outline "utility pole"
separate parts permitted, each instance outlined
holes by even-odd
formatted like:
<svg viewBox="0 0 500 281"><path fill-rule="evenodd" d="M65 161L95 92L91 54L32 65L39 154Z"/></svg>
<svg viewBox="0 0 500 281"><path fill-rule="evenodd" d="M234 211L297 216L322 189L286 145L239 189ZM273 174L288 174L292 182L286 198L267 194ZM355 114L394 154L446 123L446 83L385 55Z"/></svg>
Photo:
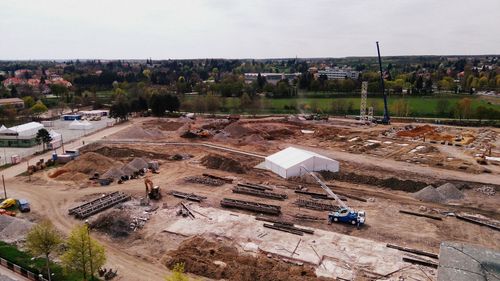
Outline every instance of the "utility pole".
<svg viewBox="0 0 500 281"><path fill-rule="evenodd" d="M383 93L384 101L384 116L382 122L384 124L390 124L390 120L387 102L387 96L385 90L384 80L383 75L382 64L381 59L379 46L379 42L378 41L376 42L377 48L378 58L380 74L380 81L381 89Z"/></svg>
<svg viewBox="0 0 500 281"><path fill-rule="evenodd" d="M7 199L7 195L6 188L5 184L4 175L2 175L2 179L4 192L4 198Z"/></svg>

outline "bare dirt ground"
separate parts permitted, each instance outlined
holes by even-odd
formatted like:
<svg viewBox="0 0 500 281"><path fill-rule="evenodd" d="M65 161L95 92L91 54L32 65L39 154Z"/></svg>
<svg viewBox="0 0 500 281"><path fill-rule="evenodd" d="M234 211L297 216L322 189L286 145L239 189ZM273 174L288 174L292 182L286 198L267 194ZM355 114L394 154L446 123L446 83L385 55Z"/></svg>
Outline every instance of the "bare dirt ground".
<svg viewBox="0 0 500 281"><path fill-rule="evenodd" d="M226 197L282 206L281 219L291 221L301 225L370 240L380 243L392 243L437 253L442 241L461 241L500 250L500 234L491 229L444 216L445 212L479 214L500 221L500 194L488 196L474 189L486 185L499 189L500 181L496 169L490 169L491 173L480 172L483 166L474 162L473 154L481 145L469 149L462 146L444 146L419 140L383 136L388 127L367 127L342 121L325 124L318 122L289 122L273 119L254 121L242 121L231 125L223 120L202 119L194 122L188 120L162 121L157 123L150 120L140 126L126 126L123 130L105 138L116 142L127 140L135 143L116 144L104 143L91 146L87 149L124 163L135 157L148 157L161 163L160 174L147 175L162 188L164 197L157 205L162 209L173 211L153 213L144 228L131 233L127 238L114 238L96 231L92 234L106 245L108 252L108 267L117 268L121 280L161 280L169 273L165 265L170 253L189 237L164 232L166 219L175 221L175 217L164 217L164 212L174 216L181 200L166 194L173 190L197 194L208 198L198 205L202 208L221 208L219 202ZM251 168L261 162L261 158L238 154L207 147L163 144L159 142L211 143L265 155L290 145L300 145L340 160L342 173L351 173L361 179L368 176L385 179L393 177L399 180L409 180L401 187L400 183L388 185L384 182L378 185L353 179L331 180L335 190L368 199L366 203L347 198L350 207L367 211L367 225L359 230L347 225L326 223L327 212L309 210L297 207L294 203L297 199L309 199L309 196L293 193L299 185L313 192L323 192L317 185L294 181L286 181L267 171ZM49 178L49 171L33 175L31 183L24 177L8 180L7 185L13 196L26 198L32 202L32 210L37 216L50 218L58 228L67 233L78 221L66 214L69 208L105 193L118 190L132 194L136 198L144 197L144 184L142 179L128 181L120 185L115 183L106 187L100 187L86 181L85 188L80 188L82 182L62 181ZM212 186L186 182L185 177L198 176L206 172L240 181L275 185L275 191L288 194L288 200L279 201L236 194L231 191L233 185ZM424 184L441 184L449 181L464 185L465 199L439 204L422 202L413 198L410 192L422 188ZM205 168L203 158L214 154L229 158L243 165L243 173ZM437 161L430 163L403 160L398 156L405 155L422 145L438 147L430 152L411 154L430 154L429 158L461 162L439 165ZM442 216L444 220L440 221L398 213L402 209ZM292 216L299 213L326 218L321 221L298 221ZM172 160L172 155L190 155L184 160ZM445 133L466 130L461 128L445 128ZM196 134L190 138L181 137L187 130ZM361 145L353 146L358 140L349 141L357 137L362 138ZM466 161L473 168L459 169ZM372 149L370 140L381 142ZM314 134L304 133L300 130L314 130ZM252 214L248 212L232 210L237 213ZM480 131L469 127L467 131ZM496 136L496 129L489 129ZM211 132L208 136L202 130Z"/></svg>

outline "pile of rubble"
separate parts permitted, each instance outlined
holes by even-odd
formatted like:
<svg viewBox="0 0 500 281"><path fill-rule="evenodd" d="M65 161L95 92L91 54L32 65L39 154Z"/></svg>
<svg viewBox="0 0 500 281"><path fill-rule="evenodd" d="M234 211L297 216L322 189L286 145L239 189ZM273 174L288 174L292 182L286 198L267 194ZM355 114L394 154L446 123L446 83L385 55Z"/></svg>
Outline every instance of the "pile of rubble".
<svg viewBox="0 0 500 281"><path fill-rule="evenodd" d="M490 186L483 186L475 189L476 191L488 196L494 196L496 193L496 191L494 187Z"/></svg>
<svg viewBox="0 0 500 281"><path fill-rule="evenodd" d="M212 186L221 186L225 184L226 182L222 180L208 177L204 176L191 176L184 178L184 180L189 183L194 183L207 185Z"/></svg>

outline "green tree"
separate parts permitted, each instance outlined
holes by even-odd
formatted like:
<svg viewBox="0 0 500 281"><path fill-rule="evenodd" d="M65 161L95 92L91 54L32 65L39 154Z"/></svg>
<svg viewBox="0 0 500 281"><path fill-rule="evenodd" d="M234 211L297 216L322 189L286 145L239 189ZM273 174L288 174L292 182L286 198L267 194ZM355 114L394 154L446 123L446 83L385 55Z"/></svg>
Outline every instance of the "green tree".
<svg viewBox="0 0 500 281"><path fill-rule="evenodd" d="M449 112L449 107L450 105L449 100L445 99L441 99L437 101L436 106L436 114L441 117L444 116L446 116Z"/></svg>
<svg viewBox="0 0 500 281"><path fill-rule="evenodd" d="M248 94L246 93L244 93L240 98L240 108L242 111L246 111L247 110L251 107L252 101L252 100Z"/></svg>
<svg viewBox="0 0 500 281"><path fill-rule="evenodd" d="M34 104L35 106L35 102L33 98L34 97L28 96L22 98L24 102L26 108L31 108Z"/></svg>
<svg viewBox="0 0 500 281"><path fill-rule="evenodd" d="M54 227L50 221L46 220L39 223L32 228L26 237L26 246L30 252L34 255L44 255L46 260L47 274L49 281L51 280L50 263L50 254L58 250L62 243L62 239L60 234Z"/></svg>
<svg viewBox="0 0 500 281"><path fill-rule="evenodd" d="M36 138L35 138L38 144L43 144L43 150L45 150L46 144L50 143L52 141L52 137L51 137L49 132L46 129L42 128L37 133Z"/></svg>
<svg viewBox="0 0 500 281"><path fill-rule="evenodd" d="M61 257L62 263L66 270L73 270L82 274L85 281L89 275L89 277L93 276L95 272L105 264L106 259L104 247L90 237L88 225L81 225L74 228L71 233L66 242L67 250Z"/></svg>
<svg viewBox="0 0 500 281"><path fill-rule="evenodd" d="M117 121L123 121L128 119L128 116L131 111L130 105L128 103L121 99L122 100L116 101L114 102L110 108L110 112L109 113L110 117L117 119L119 120Z"/></svg>
<svg viewBox="0 0 500 281"><path fill-rule="evenodd" d="M160 94L156 93L151 96L150 103L150 107L154 116L158 116L159 117L164 116L167 110L171 112L178 111L180 107L180 101L178 97L173 95L167 94Z"/></svg>
<svg viewBox="0 0 500 281"><path fill-rule="evenodd" d="M48 108L40 101L39 101L35 103L30 109L33 115L37 116L38 117L42 114L48 111Z"/></svg>
<svg viewBox="0 0 500 281"><path fill-rule="evenodd" d="M185 267L184 263L176 263L172 271L172 274L165 279L167 281L189 281L189 279L185 274Z"/></svg>

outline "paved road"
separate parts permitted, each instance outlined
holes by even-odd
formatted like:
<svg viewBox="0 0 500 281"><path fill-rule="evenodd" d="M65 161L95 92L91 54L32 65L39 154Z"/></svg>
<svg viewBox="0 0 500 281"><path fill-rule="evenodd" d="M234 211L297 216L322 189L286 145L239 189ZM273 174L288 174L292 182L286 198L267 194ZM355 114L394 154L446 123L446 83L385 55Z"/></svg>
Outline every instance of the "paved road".
<svg viewBox="0 0 500 281"><path fill-rule="evenodd" d="M2 266L0 266L0 281L29 281L29 279L25 278L22 276Z"/></svg>

